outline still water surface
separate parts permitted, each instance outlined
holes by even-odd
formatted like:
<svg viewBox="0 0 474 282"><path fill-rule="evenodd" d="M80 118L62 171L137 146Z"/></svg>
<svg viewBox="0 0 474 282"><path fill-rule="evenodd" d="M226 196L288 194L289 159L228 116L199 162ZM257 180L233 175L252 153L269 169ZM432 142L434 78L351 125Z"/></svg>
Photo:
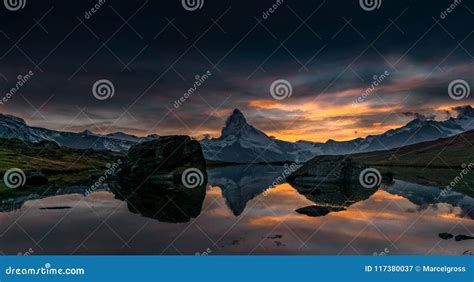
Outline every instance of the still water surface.
<svg viewBox="0 0 474 282"><path fill-rule="evenodd" d="M452 255L471 254L474 250L474 240L459 241L439 239L438 233L448 232L454 235L464 234L472 236L474 231L474 198L453 192L445 197L439 197L440 189L397 180L374 191L347 191L343 189L321 194L302 195L287 182L268 189L271 184L282 173L283 167L256 165L215 168L208 170L209 182L202 200L171 198L149 198L127 203L121 200L120 196L109 191L98 191L87 197L78 193L67 194L24 202L21 208L0 213L0 251L7 255L34 251L34 255L47 254L187 254L208 253L212 255L235 254L371 255L375 253L385 253L389 255L407 254L436 255L441 254ZM328 207L340 210L323 215L295 211L308 206ZM81 191L89 187L67 187L63 190Z"/></svg>

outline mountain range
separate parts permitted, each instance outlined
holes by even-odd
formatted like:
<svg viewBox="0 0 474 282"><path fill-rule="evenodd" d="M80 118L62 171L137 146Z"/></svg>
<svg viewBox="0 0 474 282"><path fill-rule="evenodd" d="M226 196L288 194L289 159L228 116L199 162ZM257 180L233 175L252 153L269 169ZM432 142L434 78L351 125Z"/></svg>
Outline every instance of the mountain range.
<svg viewBox="0 0 474 282"><path fill-rule="evenodd" d="M119 152L128 150L133 145L140 142L154 140L160 137L156 135L152 135L145 137L138 137L120 132L104 135L95 134L87 130L79 133L58 131L42 128L29 126L23 119L13 116L0 114L0 138L14 138L29 142L36 143L47 141L57 143L59 146L78 149L84 149L107 150Z"/></svg>
<svg viewBox="0 0 474 282"><path fill-rule="evenodd" d="M318 155L341 155L386 150L452 136L474 129L474 109L470 106L459 107L459 115L444 121L439 121L423 118L416 118L404 126L391 130L379 135L370 135L366 137L342 142L331 140L323 143L305 141L289 142L273 138L248 123L242 112L236 108L227 120L219 138L206 138L200 141L206 160L236 163L264 163L290 161L304 162ZM81 149L109 150L118 152L127 150L133 145L141 142L159 139L158 135L150 135L146 137L139 137L119 132L106 135L95 134L89 131L85 131L77 133L51 130L27 125L23 119L13 116L0 114L0 138L14 138L35 143L46 141L55 142L60 146Z"/></svg>
<svg viewBox="0 0 474 282"><path fill-rule="evenodd" d="M391 149L452 136L474 129L474 110L470 105L459 108L459 116L443 121L437 121L420 117L413 120L404 126L399 128L390 130L380 135L370 135L365 138L358 138L353 140L340 142L332 140L323 143L303 141L294 142L288 142L272 138L246 122L244 115L237 108L227 120L219 138L205 139L201 142L206 159L230 162L248 163L292 161L304 162L318 155L341 155L384 150Z"/></svg>

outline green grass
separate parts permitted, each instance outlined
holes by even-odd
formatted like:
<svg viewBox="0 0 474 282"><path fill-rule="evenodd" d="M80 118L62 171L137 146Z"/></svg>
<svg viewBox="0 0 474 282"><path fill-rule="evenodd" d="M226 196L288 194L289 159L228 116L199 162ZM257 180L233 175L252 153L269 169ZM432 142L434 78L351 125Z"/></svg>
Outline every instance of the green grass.
<svg viewBox="0 0 474 282"><path fill-rule="evenodd" d="M101 176L107 168L105 164L112 163L124 154L101 151L69 149L56 147L50 144L32 144L13 139L0 139L0 175L12 168L19 168L26 172L42 172L48 176L49 183L46 187L19 189L8 189L0 180L0 200L9 196L27 194L33 192L40 194L49 191L53 191L63 186L78 184L91 184ZM352 155L352 157L370 166L378 168L383 172L391 172L395 178L444 188L460 175L464 165L474 162L474 130L451 138L444 139L412 145L397 149ZM452 189L467 195L474 196L474 171L470 171L462 177L464 178Z"/></svg>
<svg viewBox="0 0 474 282"><path fill-rule="evenodd" d="M0 139L0 174L3 180L3 176L6 171L13 168L18 168L22 170L26 173L33 172L42 172L47 176L49 181L48 185L41 187L17 189L10 189L5 186L4 182L0 180L0 200L10 196L27 194L33 192L40 194L47 191L54 191L61 186L77 184L86 184L91 183L104 173L107 168L107 164L124 155L116 153L101 151L71 149L69 148L60 148L51 144L33 144L14 139Z"/></svg>
<svg viewBox="0 0 474 282"><path fill-rule="evenodd" d="M434 141L417 144L391 150L365 153L353 155L352 157L370 166L378 168L384 172L388 171L394 174L394 178L425 184L437 186L444 188L462 173L464 167L469 164L474 162L474 131L470 131L453 137ZM474 170L468 172L462 176L462 180L457 185L453 186L453 190L472 196L474 196Z"/></svg>
<svg viewBox="0 0 474 282"><path fill-rule="evenodd" d="M383 172L389 172L393 173L395 179L398 179L416 183L439 187L444 190L455 178L460 176L460 171L463 169L431 168L405 167L381 167L373 166ZM453 186L452 190L474 197L474 171L463 176L462 181Z"/></svg>

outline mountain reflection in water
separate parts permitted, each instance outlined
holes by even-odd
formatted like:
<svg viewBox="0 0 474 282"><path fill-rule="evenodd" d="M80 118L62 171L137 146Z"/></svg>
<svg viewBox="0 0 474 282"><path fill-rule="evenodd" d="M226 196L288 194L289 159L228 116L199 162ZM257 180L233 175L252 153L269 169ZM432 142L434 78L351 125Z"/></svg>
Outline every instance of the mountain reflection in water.
<svg viewBox="0 0 474 282"><path fill-rule="evenodd" d="M210 185L220 187L223 196L226 200L227 207L232 210L233 214L237 216L241 214L245 209L248 201L272 188L271 186L279 176L283 175L285 167L279 166L261 165L255 166L244 165L240 166L236 166L208 169L209 183Z"/></svg>
<svg viewBox="0 0 474 282"><path fill-rule="evenodd" d="M382 187L378 190L361 190L349 187L336 187L305 195L301 194L291 185L284 183L268 189L285 168L279 166L235 166L208 169L209 182L205 191L199 190L178 196L160 193L148 189L146 193L128 194L124 192L98 191L85 198L78 188L71 189L74 193L40 199L38 195L21 199L1 199L6 203L15 203L16 209L3 207L0 218L0 251L6 254L14 254L33 247L37 254L193 254L211 250L213 254L371 254L389 251L389 254L436 254L459 255L473 250L472 241L441 240L438 233L446 232L473 236L474 224L472 218L473 198L453 192L444 197L439 197L440 189L396 180L392 185ZM305 207L321 207L333 209L325 215L309 216L295 211ZM66 207L71 209L40 209L46 207ZM60 191L68 191L67 187Z"/></svg>

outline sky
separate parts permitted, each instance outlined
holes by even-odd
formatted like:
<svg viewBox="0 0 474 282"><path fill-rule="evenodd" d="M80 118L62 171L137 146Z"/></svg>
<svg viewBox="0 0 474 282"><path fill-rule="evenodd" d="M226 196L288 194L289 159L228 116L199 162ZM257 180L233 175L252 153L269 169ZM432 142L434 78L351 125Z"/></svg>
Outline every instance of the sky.
<svg viewBox="0 0 474 282"><path fill-rule="evenodd" d="M277 138L289 141L306 140L310 141L347 140L379 133L404 125L415 117L445 119L456 115L455 107L473 104L472 95L455 99L449 96L449 84L461 79L469 86L474 85L474 3L466 1L415 1L373 0L380 5L372 8L357 0L323 1L265 1L195 0L200 6L190 6L193 1L111 0L79 1L23 0L25 6L15 11L0 5L0 95L4 97L0 106L0 113L21 116L31 125L66 131L82 131L86 129L103 134L119 131L142 136L150 134L167 135L184 134L199 138L208 135L218 138L227 118L236 107L243 112L250 124ZM113 94L94 92L96 82L105 80L113 84ZM271 88L274 81L285 81L292 89L281 96ZM12 95L7 95L31 70L32 74Z"/></svg>

